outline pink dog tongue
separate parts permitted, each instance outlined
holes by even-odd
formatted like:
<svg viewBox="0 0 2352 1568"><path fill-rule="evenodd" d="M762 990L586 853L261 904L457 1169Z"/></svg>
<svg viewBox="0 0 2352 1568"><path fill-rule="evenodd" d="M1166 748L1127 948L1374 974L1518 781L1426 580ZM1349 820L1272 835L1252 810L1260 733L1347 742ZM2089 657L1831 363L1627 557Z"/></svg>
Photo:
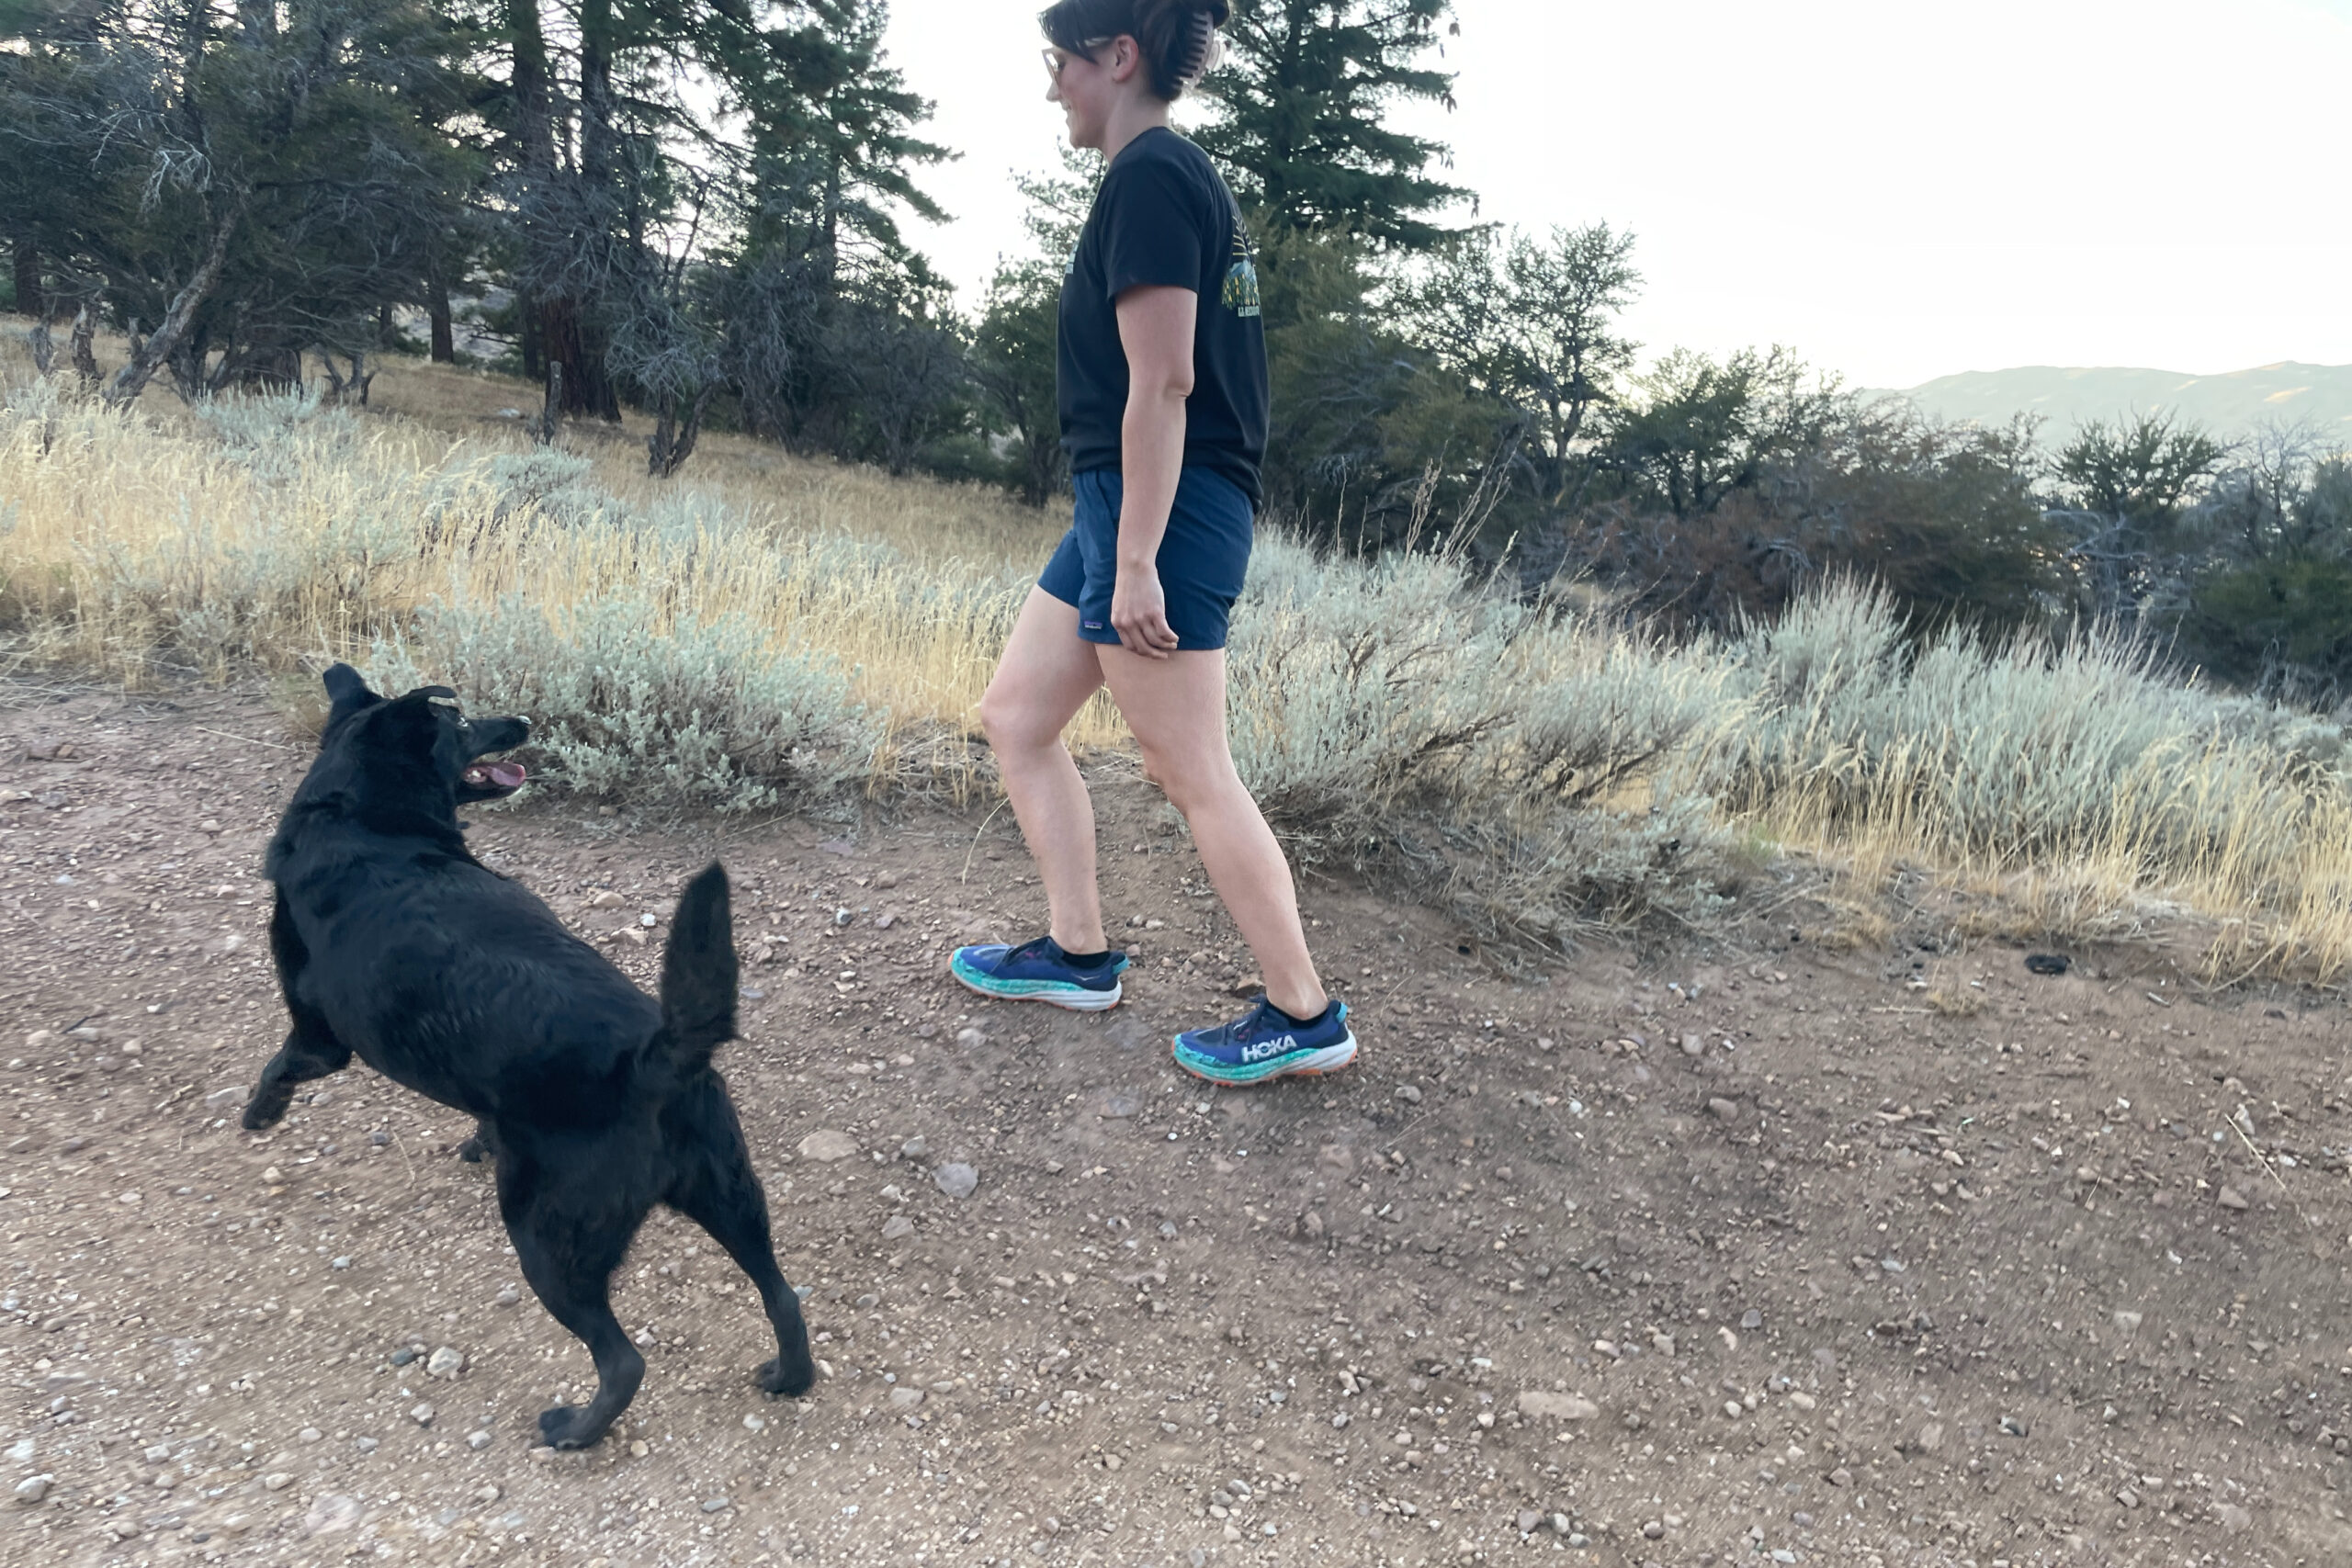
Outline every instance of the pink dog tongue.
<svg viewBox="0 0 2352 1568"><path fill-rule="evenodd" d="M485 770L492 783L503 788L511 789L518 787L526 782L526 769L520 764L503 761L491 764Z"/></svg>

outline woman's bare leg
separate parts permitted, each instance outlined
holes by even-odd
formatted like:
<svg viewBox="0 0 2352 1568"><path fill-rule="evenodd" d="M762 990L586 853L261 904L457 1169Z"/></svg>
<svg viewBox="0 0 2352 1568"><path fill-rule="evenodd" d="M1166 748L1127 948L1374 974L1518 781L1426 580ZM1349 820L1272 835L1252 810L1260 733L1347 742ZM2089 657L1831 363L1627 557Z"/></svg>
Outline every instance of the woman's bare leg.
<svg viewBox="0 0 2352 1568"><path fill-rule="evenodd" d="M1233 766L1225 726L1226 658L1223 650L1178 651L1162 660L1148 659L1115 646L1094 646L1101 673L1138 743L1147 771L1185 818L1207 874L1261 966L1272 1004L1295 1018L1312 1019L1329 1003L1307 951L1289 867L1281 848Z"/></svg>
<svg viewBox="0 0 2352 1568"><path fill-rule="evenodd" d="M980 705L980 716L1006 790L1045 886L1051 913L1049 934L1067 952L1084 954L1106 950L1096 878L1096 851L1091 798L1061 736L1065 728L1103 680L1094 647L1080 638L1077 608L1033 587Z"/></svg>

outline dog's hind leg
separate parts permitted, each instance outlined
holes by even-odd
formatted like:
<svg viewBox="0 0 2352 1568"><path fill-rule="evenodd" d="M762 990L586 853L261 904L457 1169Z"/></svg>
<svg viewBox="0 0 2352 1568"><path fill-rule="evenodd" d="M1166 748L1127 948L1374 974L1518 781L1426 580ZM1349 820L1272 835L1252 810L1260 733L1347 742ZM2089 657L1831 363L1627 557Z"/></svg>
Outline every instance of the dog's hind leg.
<svg viewBox="0 0 2352 1568"><path fill-rule="evenodd" d="M586 1406L556 1405L540 1414L538 1424L545 1440L559 1450L584 1449L596 1443L634 1398L646 1365L609 1306L609 1282L648 1207L617 1199L605 1168L594 1165L576 1174L552 1169L502 1147L498 1173L502 1213L526 1280L551 1314L586 1345L595 1364L599 1387Z"/></svg>
<svg viewBox="0 0 2352 1568"><path fill-rule="evenodd" d="M751 1164L735 1111L717 1074L705 1073L673 1100L662 1117L666 1150L675 1174L666 1202L706 1230L747 1274L757 1288L777 1339L779 1356L759 1368L758 1385L774 1395L799 1396L812 1387L816 1373L798 1296L785 1279L775 1259L765 1197Z"/></svg>
<svg viewBox="0 0 2352 1568"><path fill-rule="evenodd" d="M243 1127L256 1131L274 1125L288 1107L296 1086L338 1072L348 1064L353 1053L325 1030L323 1023L309 1020L297 1009L294 1024L280 1050L265 1067L243 1115Z"/></svg>

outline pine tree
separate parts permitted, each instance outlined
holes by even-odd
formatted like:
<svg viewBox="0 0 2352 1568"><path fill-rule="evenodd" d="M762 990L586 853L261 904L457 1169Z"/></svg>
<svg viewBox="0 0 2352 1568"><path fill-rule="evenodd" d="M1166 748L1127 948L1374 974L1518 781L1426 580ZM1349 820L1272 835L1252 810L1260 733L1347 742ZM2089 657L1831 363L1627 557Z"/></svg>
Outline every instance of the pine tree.
<svg viewBox="0 0 2352 1568"><path fill-rule="evenodd" d="M306 350L371 348L385 306L413 299L436 243L458 220L469 161L437 129L458 111L451 37L421 9L346 0L309 0L292 26L266 4L223 9L198 0L38 0L0 13L0 210L43 256L74 306L121 324L132 340L129 357L102 389L110 402L132 400L160 370L189 399L233 386L297 382Z"/></svg>
<svg viewBox="0 0 2352 1568"><path fill-rule="evenodd" d="M728 88L727 113L744 127L741 147L724 149L752 199L745 239L746 250L813 256L824 269L828 287L845 271L922 269L899 231L894 208L900 206L933 221L947 216L915 183L915 171L953 155L914 133L932 108L883 57L889 9L884 0L805 0L755 10L738 0L721 0L699 32L701 56Z"/></svg>
<svg viewBox="0 0 2352 1568"><path fill-rule="evenodd" d="M915 184L916 170L952 155L915 133L932 108L883 57L888 11L884 0L795 0L775 6L718 0L696 31L696 53L725 90L720 119L729 130L703 148L720 182L730 240L714 258L725 268L726 361L747 423L786 441L815 441L842 451L859 446L861 423L838 405L856 394L841 373L842 354L866 354L902 327L920 339L916 359L936 361L933 330L943 289L897 226L899 208L938 221L946 216ZM914 427L896 419L883 422L894 430Z"/></svg>
<svg viewBox="0 0 2352 1568"><path fill-rule="evenodd" d="M1196 140L1221 161L1265 224L1283 231L1340 231L1392 250L1426 251L1449 236L1436 216L1469 194L1427 172L1447 153L1443 144L1389 128L1386 111L1400 100L1452 104L1453 74L1419 63L1429 50L1460 28L1449 20L1452 0L1260 0L1238 9L1228 29L1233 53L1207 85L1223 110Z"/></svg>

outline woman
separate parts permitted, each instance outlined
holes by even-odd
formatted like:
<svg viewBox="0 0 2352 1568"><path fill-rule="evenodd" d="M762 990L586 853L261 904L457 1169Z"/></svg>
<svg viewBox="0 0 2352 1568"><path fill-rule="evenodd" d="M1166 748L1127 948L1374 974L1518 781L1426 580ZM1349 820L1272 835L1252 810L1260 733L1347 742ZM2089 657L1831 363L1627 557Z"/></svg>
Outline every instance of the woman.
<svg viewBox="0 0 2352 1568"><path fill-rule="evenodd" d="M1094 690L1106 684L1137 741L1147 771L1185 818L1206 871L1261 966L1267 990L1243 1018L1175 1037L1175 1062L1195 1077L1234 1086L1336 1070L1356 1055L1344 1004L1327 997L1307 951L1287 863L1231 761L1225 724L1227 620L1245 576L1267 429L1267 374L1255 268L1236 203L1206 155L1169 129L1170 105L1216 61L1229 0L1061 0L1043 14L1050 100L1063 107L1072 146L1101 150L1108 165L1065 278L1059 311L1057 372L1061 429L1073 470L1075 520L1026 602L981 706L981 717L1050 903L1049 932L1027 943L960 948L951 961L956 978L986 995L1094 1011L1117 1005L1126 955L1110 950L1101 921L1091 799L1060 734Z"/></svg>

